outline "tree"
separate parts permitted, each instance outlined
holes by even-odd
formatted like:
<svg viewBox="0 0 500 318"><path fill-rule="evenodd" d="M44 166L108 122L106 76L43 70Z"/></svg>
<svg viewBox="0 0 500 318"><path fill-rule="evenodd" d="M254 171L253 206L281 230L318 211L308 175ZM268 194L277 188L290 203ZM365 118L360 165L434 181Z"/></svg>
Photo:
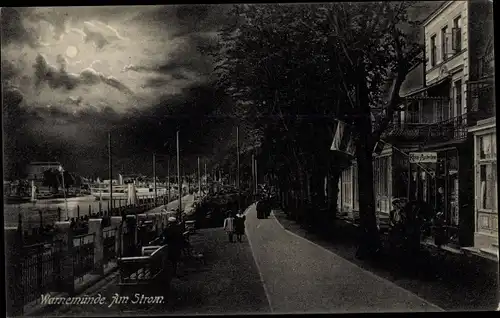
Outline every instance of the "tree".
<svg viewBox="0 0 500 318"><path fill-rule="evenodd" d="M239 23L222 32L221 41L222 46L218 56L219 64L217 68L220 82L237 104L237 115L253 124L254 133L260 140L262 150L259 158L260 168L269 169L271 173L289 177L290 181L298 181L294 186L300 194L300 204L307 200L307 194L315 185L310 183L311 176L329 164L317 165L323 159L329 157L328 151L332 133L332 119L339 109L343 99L338 88L339 83L336 77L331 76L328 69L328 49L318 43L315 31L301 26L297 21L310 18L312 7L305 5L284 6L279 5L247 6L235 6L234 15L240 17ZM331 100L336 101L333 108Z"/></svg>
<svg viewBox="0 0 500 318"><path fill-rule="evenodd" d="M53 193L57 193L60 185L58 177L58 173L56 170L52 169L48 169L43 172L43 183L42 181L43 186L47 186L51 189Z"/></svg>
<svg viewBox="0 0 500 318"><path fill-rule="evenodd" d="M58 182L62 185L64 183L64 186L66 189L66 191L75 184L75 177L71 173L66 170L65 169L63 173L64 175L64 182L62 181L63 176L61 173L57 173Z"/></svg>
<svg viewBox="0 0 500 318"><path fill-rule="evenodd" d="M288 174L291 180L299 180L291 186L300 192L300 201L304 202L312 187L318 188L320 178L310 178L310 175L321 175L333 162L321 159L329 157L329 146L332 137L333 117L343 120L355 128L356 157L359 171L361 228L360 255L370 255L379 249L380 243L376 223L373 186L372 153L375 145L393 117L394 110L400 102L399 90L404 79L421 52L415 22L408 18L408 12L415 3L405 2L344 3L309 5L238 5L234 7L235 24L222 31L219 51L216 56L219 82L236 102L237 115L251 122L261 140L265 161L281 175Z"/></svg>
<svg viewBox="0 0 500 318"><path fill-rule="evenodd" d="M355 137L356 155L358 166L359 201L362 236L358 256L370 256L380 249L380 243L376 221L372 158L373 149L392 119L395 109L402 102L399 93L402 84L414 64L418 63L422 48L418 41L418 21L411 21L408 17L408 10L415 4L411 2L353 3L343 3L333 4L334 10L325 7L318 10L317 21L325 32L325 39L327 43L335 44L337 48L334 52L338 61L343 61L337 65L342 82L342 88L349 98L350 110L345 120L354 127L357 133Z"/></svg>

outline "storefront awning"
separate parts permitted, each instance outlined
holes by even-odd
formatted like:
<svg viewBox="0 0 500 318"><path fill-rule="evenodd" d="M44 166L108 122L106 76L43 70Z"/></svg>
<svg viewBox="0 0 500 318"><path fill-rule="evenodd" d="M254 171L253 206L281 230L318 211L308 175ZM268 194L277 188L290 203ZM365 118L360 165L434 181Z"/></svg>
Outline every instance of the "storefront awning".
<svg viewBox="0 0 500 318"><path fill-rule="evenodd" d="M451 76L447 76L442 78L427 86L419 88L401 97L404 98L402 99L409 100L430 99L441 100L445 99L449 99L449 96L428 96L427 94L429 90L436 88L441 85L444 84L448 84L451 80Z"/></svg>
<svg viewBox="0 0 500 318"><path fill-rule="evenodd" d="M337 125L335 134L330 149L334 158L334 165L341 169L344 169L350 166L353 159L355 155L354 132L351 126L341 121L337 121Z"/></svg>

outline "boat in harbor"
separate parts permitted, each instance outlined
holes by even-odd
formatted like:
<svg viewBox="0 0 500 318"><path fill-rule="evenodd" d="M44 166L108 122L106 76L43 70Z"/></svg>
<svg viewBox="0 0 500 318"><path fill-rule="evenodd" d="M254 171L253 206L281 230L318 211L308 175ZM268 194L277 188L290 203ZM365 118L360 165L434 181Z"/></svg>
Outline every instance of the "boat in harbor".
<svg viewBox="0 0 500 318"><path fill-rule="evenodd" d="M109 190L109 184L102 184L91 188L91 194L98 200L109 200L111 196ZM112 199L127 200L128 196L128 185L113 185ZM145 186L141 186L136 188L136 194L138 198L149 197L154 197L154 187ZM157 187L156 192L157 196L165 195L167 191L165 187Z"/></svg>

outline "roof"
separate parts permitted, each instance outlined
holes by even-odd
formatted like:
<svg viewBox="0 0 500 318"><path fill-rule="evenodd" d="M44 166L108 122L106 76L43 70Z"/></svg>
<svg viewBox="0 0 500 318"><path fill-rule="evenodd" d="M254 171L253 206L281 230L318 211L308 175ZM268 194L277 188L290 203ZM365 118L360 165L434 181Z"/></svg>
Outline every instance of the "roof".
<svg viewBox="0 0 500 318"><path fill-rule="evenodd" d="M445 1L435 10L424 20L423 19L422 25L425 26L448 6L452 4L455 1Z"/></svg>
<svg viewBox="0 0 500 318"><path fill-rule="evenodd" d="M33 165L61 165L61 163L57 162L31 162L28 164Z"/></svg>
<svg viewBox="0 0 500 318"><path fill-rule="evenodd" d="M446 76L436 81L431 84L424 87L419 88L411 91L404 95L403 98L408 98L412 97L417 94L424 92L439 85L444 83L450 80L451 78L450 76ZM428 97L426 98L432 99L432 97ZM438 99L441 99L443 97L438 97Z"/></svg>

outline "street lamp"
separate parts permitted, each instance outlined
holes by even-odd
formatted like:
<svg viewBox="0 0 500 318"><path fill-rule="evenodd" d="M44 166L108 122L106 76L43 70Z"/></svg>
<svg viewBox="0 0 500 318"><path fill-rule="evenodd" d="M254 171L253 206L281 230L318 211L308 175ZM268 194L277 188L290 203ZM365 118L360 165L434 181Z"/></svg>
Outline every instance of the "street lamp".
<svg viewBox="0 0 500 318"><path fill-rule="evenodd" d="M63 192L64 196L66 212L66 219L69 219L69 213L67 200L66 193L65 183L64 176L64 170L62 166L59 166L59 172L61 173L62 179Z"/></svg>
<svg viewBox="0 0 500 318"><path fill-rule="evenodd" d="M167 182L166 187L168 187L168 189L166 189L165 193L162 194L163 196L167 195L167 191L168 193L168 204L170 201L170 155L153 153L153 174L154 184L155 204L157 201L157 189L156 178L157 180L156 173L156 165L157 159L158 157L162 158L167 157Z"/></svg>

